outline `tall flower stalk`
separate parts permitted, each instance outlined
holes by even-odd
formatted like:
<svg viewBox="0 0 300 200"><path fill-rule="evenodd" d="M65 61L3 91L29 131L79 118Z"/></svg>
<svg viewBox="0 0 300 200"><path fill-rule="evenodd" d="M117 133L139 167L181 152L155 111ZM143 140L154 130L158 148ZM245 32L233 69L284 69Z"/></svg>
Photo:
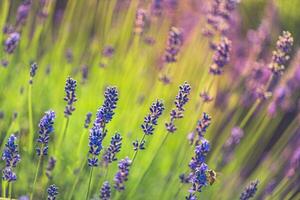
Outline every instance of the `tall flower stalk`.
<svg viewBox="0 0 300 200"><path fill-rule="evenodd" d="M41 163L42 163L43 157L44 156L48 155L48 149L49 149L48 145L50 137L54 130L53 124L54 124L55 115L54 111L50 110L46 112L45 113L45 114L40 121L39 126L39 135L37 141L39 145L38 146L36 149L36 152L39 158L38 161L34 178L33 186L32 187L32 191L30 195L30 199L33 200L35 188L39 172Z"/></svg>
<svg viewBox="0 0 300 200"><path fill-rule="evenodd" d="M32 153L33 149L34 131L33 124L32 104L32 91L33 79L35 75L38 68L38 67L37 63L34 62L30 64L30 75L28 89L28 112L29 130L29 143L28 150L30 154Z"/></svg>
<svg viewBox="0 0 300 200"><path fill-rule="evenodd" d="M2 155L2 160L4 160L6 164L5 163L5 167L2 171L2 178L3 180L8 182L9 186L9 193L8 197L11 198L12 184L13 182L17 180L17 176L16 175L13 171L13 167L14 169L20 161L20 155L18 150L18 146L16 143L17 138L13 135L11 135L8 139L7 143L5 145L4 151ZM6 197L6 185L5 183L3 190L4 197Z"/></svg>

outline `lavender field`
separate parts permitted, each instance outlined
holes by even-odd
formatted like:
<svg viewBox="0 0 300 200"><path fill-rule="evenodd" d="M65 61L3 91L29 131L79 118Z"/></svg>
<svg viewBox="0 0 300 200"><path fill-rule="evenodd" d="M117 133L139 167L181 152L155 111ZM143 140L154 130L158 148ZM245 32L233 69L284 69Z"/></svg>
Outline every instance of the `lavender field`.
<svg viewBox="0 0 300 200"><path fill-rule="evenodd" d="M0 150L1 154L0 169L2 173L0 192L0 200L181 200L300 200L300 0L0 0Z"/></svg>

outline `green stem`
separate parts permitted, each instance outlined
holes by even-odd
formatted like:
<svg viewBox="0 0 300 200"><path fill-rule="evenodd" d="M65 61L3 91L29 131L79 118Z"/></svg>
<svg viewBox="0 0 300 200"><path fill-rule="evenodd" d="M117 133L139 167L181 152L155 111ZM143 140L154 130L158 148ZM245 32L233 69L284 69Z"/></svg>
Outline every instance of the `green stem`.
<svg viewBox="0 0 300 200"><path fill-rule="evenodd" d="M86 200L90 199L89 198L89 195L91 186L92 178L93 171L93 167L91 167L89 178L88 188L86 196Z"/></svg>
<svg viewBox="0 0 300 200"><path fill-rule="evenodd" d="M136 151L134 153L132 160L131 166L132 166L136 158L139 148L139 146ZM145 139L146 135L145 133L139 142L138 145L140 145Z"/></svg>
<svg viewBox="0 0 300 200"><path fill-rule="evenodd" d="M32 106L32 84L29 84L28 91L28 112L29 128L29 148L28 150L31 155L33 148L34 132L33 127L33 123Z"/></svg>
<svg viewBox="0 0 300 200"><path fill-rule="evenodd" d="M9 199L11 200L12 192L12 183L10 181L9 186Z"/></svg>
<svg viewBox="0 0 300 200"><path fill-rule="evenodd" d="M78 175L77 175L73 185L69 196L68 199L71 200L73 196L73 194L75 190L77 185L82 171L86 163L87 162L82 162L82 164L79 171Z"/></svg>
<svg viewBox="0 0 300 200"><path fill-rule="evenodd" d="M5 199L6 197L6 191L7 185L7 181L2 181L2 188L3 194L2 194Z"/></svg>
<svg viewBox="0 0 300 200"><path fill-rule="evenodd" d="M34 193L35 187L37 180L37 179L39 172L40 167L43 155L41 151L41 153L41 155L39 157L38 164L37 166L35 175L33 184L32 191L30 196L30 200L33 200ZM43 146L42 144L41 150L42 151L43 150Z"/></svg>
<svg viewBox="0 0 300 200"><path fill-rule="evenodd" d="M167 140L167 139L170 134L171 133L167 133L164 138L162 142L157 150L154 155L151 161L150 162L150 163L143 174L141 178L138 182L137 186L139 186L146 176L154 163L154 162L162 148ZM129 194L130 196L130 191Z"/></svg>

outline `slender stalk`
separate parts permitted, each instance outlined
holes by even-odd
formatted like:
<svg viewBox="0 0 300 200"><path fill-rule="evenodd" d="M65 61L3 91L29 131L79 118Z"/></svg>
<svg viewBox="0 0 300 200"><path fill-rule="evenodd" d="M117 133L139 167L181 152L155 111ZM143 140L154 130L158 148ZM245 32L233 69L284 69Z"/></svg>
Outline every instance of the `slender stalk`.
<svg viewBox="0 0 300 200"><path fill-rule="evenodd" d="M167 133L164 138L162 142L157 150L154 155L150 162L150 163L143 174L140 180L138 181L137 186L139 186L146 176L154 163L154 162L162 148L167 140L167 139L170 134L171 133ZM129 194L130 196L130 191Z"/></svg>
<svg viewBox="0 0 300 200"><path fill-rule="evenodd" d="M88 188L86 196L86 200L90 199L89 198L89 195L91 186L93 171L93 167L91 167L89 178Z"/></svg>
<svg viewBox="0 0 300 200"><path fill-rule="evenodd" d="M12 192L12 183L10 181L9 186L9 199L11 200Z"/></svg>
<svg viewBox="0 0 300 200"><path fill-rule="evenodd" d="M2 181L2 190L3 194L2 194L5 199L6 197L6 191L7 185L7 181Z"/></svg>
<svg viewBox="0 0 300 200"><path fill-rule="evenodd" d="M74 191L75 191L77 185L82 171L86 163L87 162L82 162L82 164L79 170L79 171L78 175L77 175L72 187L70 194L68 198L70 200L72 199Z"/></svg>
<svg viewBox="0 0 300 200"><path fill-rule="evenodd" d="M65 118L64 124L61 132L62 134L59 139L58 146L58 147L56 146L55 150L55 154L57 154L57 151L62 144L65 138L68 127L69 121L69 117Z"/></svg>
<svg viewBox="0 0 300 200"><path fill-rule="evenodd" d="M39 157L38 164L36 168L36 171L33 184L32 189L31 195L30 196L30 200L33 200L35 187L37 180L37 179L39 172L40 167L42 160L43 155L41 152L41 155ZM41 148L42 150L43 148L43 144Z"/></svg>
<svg viewBox="0 0 300 200"><path fill-rule="evenodd" d="M28 91L28 112L29 128L29 145L28 150L31 155L33 148L34 133L33 126L33 122L32 105L32 84L29 84Z"/></svg>

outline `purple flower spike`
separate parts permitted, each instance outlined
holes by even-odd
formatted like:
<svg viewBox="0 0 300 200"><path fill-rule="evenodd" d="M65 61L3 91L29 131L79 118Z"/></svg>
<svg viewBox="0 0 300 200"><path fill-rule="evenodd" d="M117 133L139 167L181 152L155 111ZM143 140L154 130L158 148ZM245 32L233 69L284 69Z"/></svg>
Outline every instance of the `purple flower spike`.
<svg viewBox="0 0 300 200"><path fill-rule="evenodd" d="M130 166L132 161L127 157L126 158L121 160L118 165L119 170L118 171L115 176L114 181L115 182L114 186L117 191L121 191L125 190L125 183L128 179Z"/></svg>
<svg viewBox="0 0 300 200"><path fill-rule="evenodd" d="M67 117L67 118L72 115L72 112L75 111L75 108L73 104L77 101L76 95L75 92L77 84L75 80L70 77L68 77L66 81L65 89L66 95L64 99L67 103L64 113L65 113L65 117Z"/></svg>
<svg viewBox="0 0 300 200"><path fill-rule="evenodd" d="M111 196L111 189L110 185L108 181L105 181L102 186L100 192L100 199L103 200L110 200Z"/></svg>
<svg viewBox="0 0 300 200"><path fill-rule="evenodd" d="M18 32L14 32L10 34L6 40L4 44L5 51L9 54L12 54L16 48L19 42L20 38L20 34Z"/></svg>
<svg viewBox="0 0 300 200"><path fill-rule="evenodd" d="M214 75L218 75L222 74L224 66L228 64L230 60L231 45L231 41L227 38L225 37L224 36L219 44L215 46L215 52L213 58L213 63L210 68L210 73Z"/></svg>
<svg viewBox="0 0 300 200"><path fill-rule="evenodd" d="M257 180L252 182L245 188L245 189L242 193L240 197L240 200L247 200L253 197L254 197L255 194L257 190L257 185L258 187L259 181Z"/></svg>
<svg viewBox="0 0 300 200"><path fill-rule="evenodd" d="M112 162L117 160L116 155L119 151L120 153L122 142L122 138L120 134L118 133L116 133L112 138L109 146L106 150L103 156L103 160L105 163L105 165L107 165Z"/></svg>
<svg viewBox="0 0 300 200"><path fill-rule="evenodd" d="M40 130L39 131L39 135L37 141L39 144L40 142L40 147L37 147L37 153L39 156L42 155L47 155L48 153L48 145L50 137L50 134L54 131L54 127L53 127L55 116L55 112L51 110L46 112L45 113L45 114L40 121L39 126Z"/></svg>
<svg viewBox="0 0 300 200"><path fill-rule="evenodd" d="M282 35L280 36L276 44L276 49L273 53L272 57L272 61L269 67L275 76L276 75L281 75L283 72L285 68L285 66L290 58L290 57L288 54L291 52L294 40L290 32L286 31L283 31Z"/></svg>
<svg viewBox="0 0 300 200"><path fill-rule="evenodd" d="M176 57L180 50L181 45L182 47L183 41L183 35L181 30L175 27L171 27L170 32L169 30L169 35L167 43L167 46L165 50L164 61L167 63L172 63L177 61Z"/></svg>
<svg viewBox="0 0 300 200"><path fill-rule="evenodd" d="M175 132L177 129L174 123L175 119L178 119L183 118L184 106L189 100L190 90L191 92L191 87L186 81L184 84L179 87L179 93L178 93L174 102L176 108L173 109L170 113L170 122L167 122L165 125L168 132L171 133Z"/></svg>

